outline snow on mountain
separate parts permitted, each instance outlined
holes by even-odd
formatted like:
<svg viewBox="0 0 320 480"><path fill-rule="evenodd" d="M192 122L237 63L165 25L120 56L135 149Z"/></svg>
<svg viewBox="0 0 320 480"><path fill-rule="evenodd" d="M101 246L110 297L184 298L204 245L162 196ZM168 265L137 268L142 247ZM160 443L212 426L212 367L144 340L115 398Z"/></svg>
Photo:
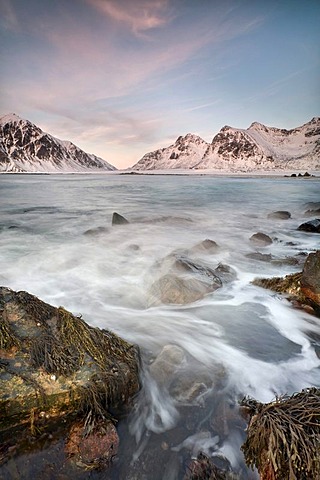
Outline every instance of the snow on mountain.
<svg viewBox="0 0 320 480"><path fill-rule="evenodd" d="M238 129L227 126L223 127L210 144L193 135L189 134L185 137L179 137L174 145L147 154L136 164L132 168L136 170L189 168L187 169L209 169L230 172L243 172L289 170L320 170L320 117L315 117L310 122L291 130L268 127L255 121L248 129ZM183 138L183 156L175 156L178 151L179 140ZM198 148L194 148L194 138L198 139Z"/></svg>
<svg viewBox="0 0 320 480"><path fill-rule="evenodd" d="M192 168L203 158L204 154L209 144L198 136L189 133L185 136L178 137L175 143L169 147L161 149L145 154L139 162L134 165L133 170L139 170L166 169L174 168L181 169Z"/></svg>
<svg viewBox="0 0 320 480"><path fill-rule="evenodd" d="M19 172L56 173L86 172L99 171L108 171L117 169L104 160L92 154L88 154L70 142L60 140L44 132L38 127L27 120L22 119L18 116L11 113L0 118L0 172L8 172L15 173Z"/></svg>

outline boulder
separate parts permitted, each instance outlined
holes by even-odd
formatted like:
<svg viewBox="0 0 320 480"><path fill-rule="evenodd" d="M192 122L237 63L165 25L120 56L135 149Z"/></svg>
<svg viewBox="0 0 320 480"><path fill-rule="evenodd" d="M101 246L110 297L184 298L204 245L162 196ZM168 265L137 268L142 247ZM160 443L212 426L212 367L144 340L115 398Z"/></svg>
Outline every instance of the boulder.
<svg viewBox="0 0 320 480"><path fill-rule="evenodd" d="M314 219L301 224L298 228L298 230L307 232L316 233L320 233L320 219Z"/></svg>
<svg viewBox="0 0 320 480"><path fill-rule="evenodd" d="M126 218L116 212L114 212L112 218L112 225L121 225L128 224L129 222Z"/></svg>
<svg viewBox="0 0 320 480"><path fill-rule="evenodd" d="M103 418L109 416L109 411L116 412L122 410L139 390L139 350L110 331L91 327L82 319L73 315L62 307L56 308L23 291L17 292L0 286L0 431L4 431L16 425L29 424L32 417L32 425L36 427L39 418L67 418L75 412L82 412L85 416L89 411L95 417Z"/></svg>
<svg viewBox="0 0 320 480"><path fill-rule="evenodd" d="M193 253L202 253L200 252L215 253L220 248L218 244L214 241L210 239L205 239L205 240L193 246L190 251Z"/></svg>
<svg viewBox="0 0 320 480"><path fill-rule="evenodd" d="M275 219L286 220L290 218L291 218L291 213L287 211L276 211L268 214L268 218Z"/></svg>
<svg viewBox="0 0 320 480"><path fill-rule="evenodd" d="M172 273L168 273L161 277L152 284L150 292L151 294L151 303L154 304L159 301L165 304L186 304L191 303L203 298L206 295L214 291L222 286L222 282L218 277L214 277L210 280L209 278L194 278L190 277L184 278Z"/></svg>
<svg viewBox="0 0 320 480"><path fill-rule="evenodd" d="M320 314L320 250L318 250L314 253L310 253L307 258L305 262L301 278L301 290L304 295L310 302L314 309Z"/></svg>
<svg viewBox="0 0 320 480"><path fill-rule="evenodd" d="M265 246L269 245L273 243L272 239L267 235L261 232L257 232L259 233L254 234L250 237L250 241L256 245L261 246Z"/></svg>
<svg viewBox="0 0 320 480"><path fill-rule="evenodd" d="M185 359L185 354L184 350L180 347L176 345L165 345L155 360L150 366L150 372L152 376L161 387L165 386L169 387L175 373Z"/></svg>
<svg viewBox="0 0 320 480"><path fill-rule="evenodd" d="M265 254L258 252L253 252L245 255L247 258L259 261L266 262L271 262L273 258L271 254Z"/></svg>

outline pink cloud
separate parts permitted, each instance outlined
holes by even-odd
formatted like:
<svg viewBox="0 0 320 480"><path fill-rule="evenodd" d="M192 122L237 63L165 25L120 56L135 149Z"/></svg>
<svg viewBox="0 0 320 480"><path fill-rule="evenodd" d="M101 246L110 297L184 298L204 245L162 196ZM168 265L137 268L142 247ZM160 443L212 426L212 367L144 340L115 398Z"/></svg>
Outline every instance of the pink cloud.
<svg viewBox="0 0 320 480"><path fill-rule="evenodd" d="M114 21L128 25L132 32L137 35L148 30L161 27L167 24L172 18L168 8L168 0L158 0L154 1L146 0L139 0L128 2L110 0L87 0L88 3Z"/></svg>
<svg viewBox="0 0 320 480"><path fill-rule="evenodd" d="M1 22L4 25L5 29L13 31L17 31L19 26L19 22L15 11L10 0L0 0Z"/></svg>

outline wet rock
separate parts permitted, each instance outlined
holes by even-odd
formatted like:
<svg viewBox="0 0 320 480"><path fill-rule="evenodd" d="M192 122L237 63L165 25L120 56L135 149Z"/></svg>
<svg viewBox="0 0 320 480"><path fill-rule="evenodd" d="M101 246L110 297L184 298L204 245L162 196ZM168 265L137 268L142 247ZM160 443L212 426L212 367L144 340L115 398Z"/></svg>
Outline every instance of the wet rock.
<svg viewBox="0 0 320 480"><path fill-rule="evenodd" d="M155 360L150 366L150 372L153 377L160 386L164 386L169 387L175 373L179 368L185 359L185 353L183 349L176 345L165 345Z"/></svg>
<svg viewBox="0 0 320 480"><path fill-rule="evenodd" d="M112 332L91 327L80 318L73 315L61 307L56 308L23 291L16 292L4 287L0 287L0 430L4 431L16 425L32 423L35 432L38 419L42 418L50 419L58 416L65 418L77 411L90 412L99 416L108 415L108 410L121 410L139 390L139 354L137 348L123 340Z"/></svg>
<svg viewBox="0 0 320 480"><path fill-rule="evenodd" d="M80 420L72 425L66 444L65 449L66 454L71 462L75 465L87 469L99 469L110 466L117 453L119 445L119 438L115 427L111 421L101 420L95 424L90 434L86 434L87 429L84 420Z"/></svg>
<svg viewBox="0 0 320 480"><path fill-rule="evenodd" d="M247 258L259 261L266 262L270 263L271 262L273 258L271 254L265 254L258 252L253 252L245 255Z"/></svg>
<svg viewBox="0 0 320 480"><path fill-rule="evenodd" d="M286 220L290 218L291 218L291 213L287 211L276 211L268 214L268 218L275 219Z"/></svg>
<svg viewBox="0 0 320 480"><path fill-rule="evenodd" d="M213 271L222 282L223 284L230 283L236 280L237 278L237 274L235 270L233 268L226 264L219 263L219 264Z"/></svg>
<svg viewBox="0 0 320 480"><path fill-rule="evenodd" d="M112 218L112 225L121 225L128 224L129 222L126 218L116 212L114 212Z"/></svg>
<svg viewBox="0 0 320 480"><path fill-rule="evenodd" d="M206 295L222 287L222 281L213 269L191 259L182 252L174 252L158 262L154 267L156 275L160 275L150 288L150 295L149 306L160 302L167 304L187 304L201 299ZM223 268L220 271L226 275L226 271L222 272ZM229 275L232 275L230 270Z"/></svg>
<svg viewBox="0 0 320 480"><path fill-rule="evenodd" d="M217 387L221 384L223 379L225 378L225 371L221 365L221 367L217 366L216 368L210 370L195 364L191 364L179 369L179 374L175 376L170 386L169 392L176 401L182 404L194 405L203 403L201 399L208 390Z"/></svg>
<svg viewBox="0 0 320 480"><path fill-rule="evenodd" d="M250 237L250 241L256 245L261 246L265 246L269 245L273 243L272 238L267 235L261 232L257 232L259 233L254 234Z"/></svg>
<svg viewBox="0 0 320 480"><path fill-rule="evenodd" d="M302 272L291 274L284 277L260 278L254 280L251 284L258 286L280 293L284 294L288 294L301 301L301 302L305 302L305 298L301 291L301 283Z"/></svg>
<svg viewBox="0 0 320 480"><path fill-rule="evenodd" d="M320 314L320 249L314 253L310 253L307 258L305 262L302 274L301 281L301 290L304 296L308 299L315 310Z"/></svg>
<svg viewBox="0 0 320 480"><path fill-rule="evenodd" d="M92 236L96 236L102 234L102 233L106 233L109 229L107 227L99 226L101 227L92 228L94 229L89 229L84 232L84 235Z"/></svg>
<svg viewBox="0 0 320 480"><path fill-rule="evenodd" d="M320 216L320 206L319 208L311 209L307 209L309 210L305 211L304 215L307 216Z"/></svg>
<svg viewBox="0 0 320 480"><path fill-rule="evenodd" d="M201 299L206 295L214 291L222 286L221 280L217 278L212 278L212 280L206 279L187 277L189 278L182 278L175 274L169 273L156 280L151 287L151 304L155 304L159 301L165 304L182 304L180 305L191 303Z"/></svg>
<svg viewBox="0 0 320 480"><path fill-rule="evenodd" d="M302 259L300 259L296 257L287 257L283 258L277 258L272 260L272 264L279 265L286 265L293 266L298 265L303 263Z"/></svg>
<svg viewBox="0 0 320 480"><path fill-rule="evenodd" d="M197 457L197 458L192 460L185 475L183 480L225 480L228 478L225 472L219 469L213 462L211 458L204 454L205 453L200 452Z"/></svg>
<svg viewBox="0 0 320 480"><path fill-rule="evenodd" d="M210 239L205 239L205 240L197 244L190 249L190 252L195 253L207 252L208 253L215 253L220 248L218 244L214 241Z"/></svg>
<svg viewBox="0 0 320 480"><path fill-rule="evenodd" d="M320 219L315 219L301 224L298 228L298 230L307 232L316 233L320 233Z"/></svg>

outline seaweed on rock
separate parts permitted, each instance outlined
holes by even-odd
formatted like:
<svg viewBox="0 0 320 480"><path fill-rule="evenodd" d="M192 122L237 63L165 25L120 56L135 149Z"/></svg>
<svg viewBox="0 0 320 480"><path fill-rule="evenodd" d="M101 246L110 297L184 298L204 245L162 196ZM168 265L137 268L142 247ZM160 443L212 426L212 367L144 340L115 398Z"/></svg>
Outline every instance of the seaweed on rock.
<svg viewBox="0 0 320 480"><path fill-rule="evenodd" d="M261 480L307 480L320 478L320 389L314 388L309 388L289 396L284 395L267 404L260 403L253 399L247 397L242 400L240 404L249 415L250 419L247 431L247 439L241 448L244 453L247 465L251 467L257 466Z"/></svg>

